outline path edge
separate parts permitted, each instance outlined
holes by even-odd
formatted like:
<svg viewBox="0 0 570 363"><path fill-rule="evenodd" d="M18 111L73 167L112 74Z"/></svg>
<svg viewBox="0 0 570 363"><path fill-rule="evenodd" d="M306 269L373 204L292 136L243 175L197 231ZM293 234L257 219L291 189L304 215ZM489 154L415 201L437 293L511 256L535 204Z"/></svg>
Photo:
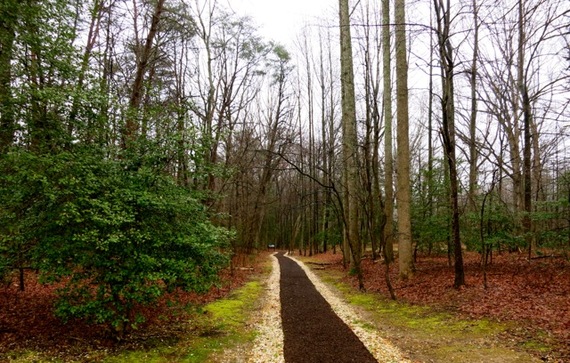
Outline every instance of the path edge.
<svg viewBox="0 0 570 363"><path fill-rule="evenodd" d="M258 333L254 341L251 357L248 360L249 363L285 363L283 351L284 343L284 339L281 316L280 283L281 273L279 263L276 257L277 252L270 255L272 271L265 282L266 292L260 307L261 313L261 317L255 325L255 329Z"/></svg>

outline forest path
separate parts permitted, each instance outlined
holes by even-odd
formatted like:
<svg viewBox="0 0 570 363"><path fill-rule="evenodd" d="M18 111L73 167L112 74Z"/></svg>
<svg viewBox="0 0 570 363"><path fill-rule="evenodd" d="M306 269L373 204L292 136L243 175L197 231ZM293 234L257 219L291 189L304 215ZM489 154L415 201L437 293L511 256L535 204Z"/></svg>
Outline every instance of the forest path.
<svg viewBox="0 0 570 363"><path fill-rule="evenodd" d="M268 283L269 298L260 337L263 342L262 355L257 355L255 362L283 362L287 363L306 362L372 362L395 363L409 362L398 349L380 336L378 332L349 305L328 287L306 266L296 259L281 252L272 256L273 264L273 271Z"/></svg>
<svg viewBox="0 0 570 363"><path fill-rule="evenodd" d="M280 290L282 327L284 334L284 357L286 363L358 362L365 363L378 362L349 327L336 315L327 301L316 289L303 270L295 261L279 253L277 257L281 269Z"/></svg>
<svg viewBox="0 0 570 363"><path fill-rule="evenodd" d="M437 311L398 304L394 305L378 301L377 307L372 296L354 293L357 300L375 305L370 309L363 306L348 304L347 299L354 302L349 295L320 280L315 272L294 256L277 253L270 256L272 266L270 275L264 284L266 291L256 310L254 328L258 335L250 347L244 348L248 358L231 360L232 363L360 362L405 363L415 362L500 363L541 362L537 358L520 349L518 343L505 333L509 326L484 320L464 319ZM318 275L333 282L346 272L336 273L332 271L319 271ZM219 362L231 362L227 358Z"/></svg>

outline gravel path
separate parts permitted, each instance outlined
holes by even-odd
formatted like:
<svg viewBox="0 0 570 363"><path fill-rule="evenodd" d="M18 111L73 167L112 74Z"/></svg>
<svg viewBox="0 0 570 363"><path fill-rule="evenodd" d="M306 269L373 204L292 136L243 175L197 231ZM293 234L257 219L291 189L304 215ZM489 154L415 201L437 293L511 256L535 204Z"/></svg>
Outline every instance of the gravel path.
<svg viewBox="0 0 570 363"><path fill-rule="evenodd" d="M251 357L249 363L284 363L283 350L283 333L280 313L281 309L280 296L280 270L278 261L276 257L272 254L272 271L266 283L266 293L261 306L259 319L255 325L258 335L254 343Z"/></svg>
<svg viewBox="0 0 570 363"><path fill-rule="evenodd" d="M256 328L259 333L250 356L249 362L256 363L335 362L408 362L399 350L381 337L376 330L364 328L366 321L347 304L338 297L303 264L294 258L281 255L272 255L272 272L267 281L267 293L263 302Z"/></svg>
<svg viewBox="0 0 570 363"><path fill-rule="evenodd" d="M333 311L331 306L317 290L301 267L293 259L277 254L282 274L280 282L281 313L284 336L284 356L287 363L357 362L362 363L376 363L375 359L364 345L352 331Z"/></svg>

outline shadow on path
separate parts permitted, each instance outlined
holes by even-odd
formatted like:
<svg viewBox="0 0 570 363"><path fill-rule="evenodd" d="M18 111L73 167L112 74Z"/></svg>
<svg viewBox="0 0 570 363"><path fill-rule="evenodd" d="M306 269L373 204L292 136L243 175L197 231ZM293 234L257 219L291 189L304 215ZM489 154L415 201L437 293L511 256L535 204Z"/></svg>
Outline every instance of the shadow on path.
<svg viewBox="0 0 570 363"><path fill-rule="evenodd" d="M284 336L284 357L286 363L327 363L331 362L340 363L348 362L371 363L377 362L368 350L352 331L332 310L329 304L318 292L305 273L297 263L280 252L276 256L280 264L281 276L280 285L281 313Z"/></svg>

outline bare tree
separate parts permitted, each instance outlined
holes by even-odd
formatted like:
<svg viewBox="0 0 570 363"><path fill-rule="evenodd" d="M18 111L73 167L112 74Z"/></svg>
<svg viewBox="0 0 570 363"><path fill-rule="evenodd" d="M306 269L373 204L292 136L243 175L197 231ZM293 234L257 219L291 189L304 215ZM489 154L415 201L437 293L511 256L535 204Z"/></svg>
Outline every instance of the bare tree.
<svg viewBox="0 0 570 363"><path fill-rule="evenodd" d="M151 24L147 34L145 42L140 55L137 53L137 62L135 76L130 95L129 102L129 113L127 116L125 127L123 134L123 147L127 148L132 141L136 139L140 127L137 115L143 99L144 83L144 79L149 69L149 63L153 54L153 50L155 46L155 38L159 30L159 25L162 18L164 8L165 0L158 0L155 5L154 10L151 16Z"/></svg>
<svg viewBox="0 0 570 363"><path fill-rule="evenodd" d="M478 156L476 135L477 129L477 86L478 72L479 50L479 30L480 26L479 11L479 6L476 0L472 0L473 24L473 54L470 72L469 72L471 91L471 107L469 121L469 185L468 194L469 202L473 211L476 211L476 192L477 186Z"/></svg>
<svg viewBox="0 0 570 363"><path fill-rule="evenodd" d="M456 153L455 118L454 84L455 68L454 51L451 41L451 11L450 0L434 0L434 5L437 24L437 28L438 48L440 56L440 65L442 72L442 92L441 99L442 121L442 136L444 144L445 156L448 166L450 186L450 201L452 209L452 241L454 252L454 260L455 272L454 287L457 288L465 284L461 239L460 240L459 197Z"/></svg>

